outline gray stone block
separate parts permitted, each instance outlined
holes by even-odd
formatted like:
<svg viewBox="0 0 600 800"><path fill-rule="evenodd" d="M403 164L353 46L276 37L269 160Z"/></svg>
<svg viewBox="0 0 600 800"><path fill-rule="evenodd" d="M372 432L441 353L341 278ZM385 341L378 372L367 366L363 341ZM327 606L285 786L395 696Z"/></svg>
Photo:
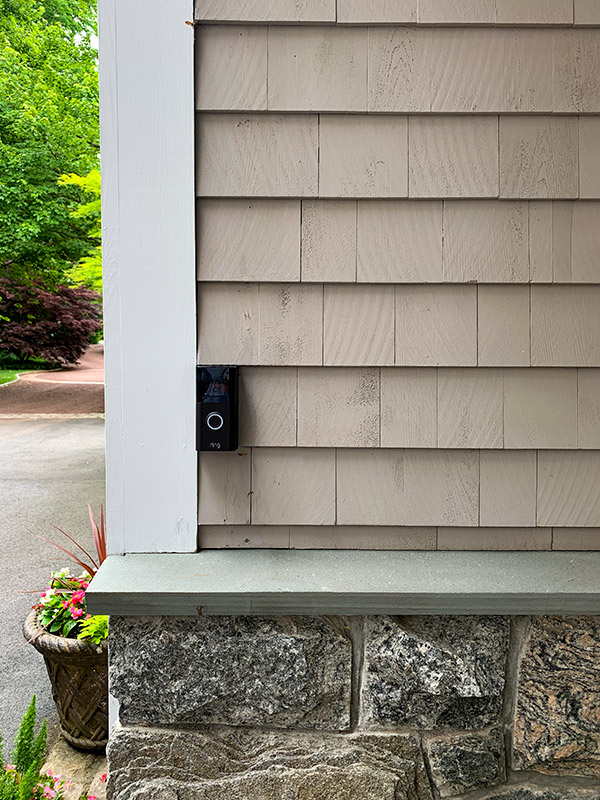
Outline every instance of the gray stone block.
<svg viewBox="0 0 600 800"><path fill-rule="evenodd" d="M424 744L430 775L441 797L449 797L477 789L484 789L503 782L505 775L505 753L503 737L499 729L483 732L467 733L439 736L426 735Z"/></svg>
<svg viewBox="0 0 600 800"><path fill-rule="evenodd" d="M538 617L532 619L520 663L514 736L514 766L521 769L532 769L549 774L600 777L600 617Z"/></svg>
<svg viewBox="0 0 600 800"><path fill-rule="evenodd" d="M484 798L480 798L480 800L600 800L600 791L596 789L574 788L554 788L548 789L531 786L511 786L490 794L486 794Z"/></svg>
<svg viewBox="0 0 600 800"><path fill-rule="evenodd" d="M262 732L249 729L205 729L193 732L121 728L116 730L109 745L109 800L285 800L432 800L418 741L415 737L398 735L344 735L274 731Z"/></svg>
<svg viewBox="0 0 600 800"><path fill-rule="evenodd" d="M180 724L215 723L237 725L267 725L275 727L344 730L350 725L351 643L341 622L313 617L284 618L234 617L111 617L110 636L110 688L120 703L120 720L127 724Z"/></svg>
<svg viewBox="0 0 600 800"><path fill-rule="evenodd" d="M361 726L366 729L410 725L419 729L445 728L476 729L490 726L498 722L501 713L510 625L509 618L484 616L440 616L436 617L369 617L365 619L364 677L361 694Z"/></svg>

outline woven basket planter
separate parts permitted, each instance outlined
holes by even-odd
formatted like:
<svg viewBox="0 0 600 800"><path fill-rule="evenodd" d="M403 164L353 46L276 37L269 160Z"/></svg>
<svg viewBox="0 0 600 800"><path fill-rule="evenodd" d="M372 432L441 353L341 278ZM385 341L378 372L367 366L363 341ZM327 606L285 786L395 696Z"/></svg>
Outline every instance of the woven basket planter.
<svg viewBox="0 0 600 800"><path fill-rule="evenodd" d="M106 640L99 645L46 633L37 622L37 611L32 611L25 620L23 631L25 638L43 655L52 687L53 698L57 708L62 736L77 749L89 751L101 751L105 749L108 737L108 646Z"/></svg>

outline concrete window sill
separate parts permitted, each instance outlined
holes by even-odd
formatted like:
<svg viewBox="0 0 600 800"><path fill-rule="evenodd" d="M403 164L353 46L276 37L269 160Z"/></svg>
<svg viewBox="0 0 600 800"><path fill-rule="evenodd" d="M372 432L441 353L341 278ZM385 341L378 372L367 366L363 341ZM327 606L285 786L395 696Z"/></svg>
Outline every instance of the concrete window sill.
<svg viewBox="0 0 600 800"><path fill-rule="evenodd" d="M108 557L87 592L90 613L125 615L235 615L306 614L312 615L415 614L600 614L600 553L512 552L314 551L306 550L208 550L191 554L135 554Z"/></svg>

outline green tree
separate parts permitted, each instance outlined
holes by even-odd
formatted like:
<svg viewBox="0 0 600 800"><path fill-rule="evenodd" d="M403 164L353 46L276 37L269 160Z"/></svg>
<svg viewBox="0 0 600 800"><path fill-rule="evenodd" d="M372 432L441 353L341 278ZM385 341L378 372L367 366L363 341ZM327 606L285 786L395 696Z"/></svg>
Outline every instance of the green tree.
<svg viewBox="0 0 600 800"><path fill-rule="evenodd" d="M101 180L100 171L96 169L91 171L88 175L82 177L73 173L69 175L62 175L59 179L59 185L71 185L78 186L88 196L92 195L92 199L79 205L71 214L72 217L89 221L91 225L88 232L88 236L94 244L93 249L86 255L82 257L76 265L69 270L67 274L73 283L86 285L101 294L102 291L102 258L101 235Z"/></svg>
<svg viewBox="0 0 600 800"><path fill-rule="evenodd" d="M86 175L99 166L97 53L93 45L95 30L95 0L0 0L0 272L24 279L35 276L50 286L61 280L94 247L89 237L98 221L94 217L72 214L84 200L84 190L78 184L58 185L59 176L71 173Z"/></svg>

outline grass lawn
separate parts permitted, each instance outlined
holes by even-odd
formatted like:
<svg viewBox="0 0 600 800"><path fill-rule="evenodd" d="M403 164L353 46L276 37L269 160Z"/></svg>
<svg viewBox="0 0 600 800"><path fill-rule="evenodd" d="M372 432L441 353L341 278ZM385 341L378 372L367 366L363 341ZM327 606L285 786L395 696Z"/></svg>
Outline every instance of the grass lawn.
<svg viewBox="0 0 600 800"><path fill-rule="evenodd" d="M17 370L4 369L0 369L0 385L11 382L15 380L18 373Z"/></svg>
<svg viewBox="0 0 600 800"><path fill-rule="evenodd" d="M0 385L14 381L19 373L28 372L39 370L46 370L54 366L40 359L34 358L25 361L4 353L0 353Z"/></svg>

